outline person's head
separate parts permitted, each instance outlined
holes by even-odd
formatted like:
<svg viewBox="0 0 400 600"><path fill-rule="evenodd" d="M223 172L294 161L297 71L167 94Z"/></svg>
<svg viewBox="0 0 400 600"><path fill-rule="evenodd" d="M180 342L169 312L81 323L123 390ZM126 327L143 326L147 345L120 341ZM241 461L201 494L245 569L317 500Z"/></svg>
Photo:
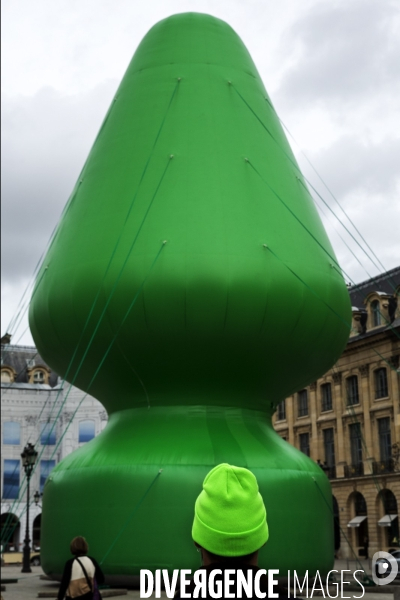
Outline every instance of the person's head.
<svg viewBox="0 0 400 600"><path fill-rule="evenodd" d="M192 531L192 536L196 546L200 547L205 564L227 560L256 564L258 550L267 542L269 535L264 502L259 492L257 481L254 475L247 469L223 463L217 466L208 473L203 483L203 489L195 502L195 513Z"/></svg>
<svg viewBox="0 0 400 600"><path fill-rule="evenodd" d="M75 556L79 555L83 555L87 554L88 550L88 544L85 538L81 536L76 536L78 537L73 538L70 544L70 548L71 554L75 555Z"/></svg>

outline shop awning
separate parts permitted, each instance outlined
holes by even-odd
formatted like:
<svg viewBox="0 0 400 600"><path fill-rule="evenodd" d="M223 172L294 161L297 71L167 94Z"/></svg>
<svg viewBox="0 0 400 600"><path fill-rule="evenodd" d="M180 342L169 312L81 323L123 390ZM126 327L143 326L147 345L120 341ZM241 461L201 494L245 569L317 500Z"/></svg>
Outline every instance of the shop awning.
<svg viewBox="0 0 400 600"><path fill-rule="evenodd" d="M378 525L382 527L389 527L391 524L398 516L393 514L387 514L378 521Z"/></svg>
<svg viewBox="0 0 400 600"><path fill-rule="evenodd" d="M366 516L356 516L348 523L348 527L359 527L362 522L368 517Z"/></svg>

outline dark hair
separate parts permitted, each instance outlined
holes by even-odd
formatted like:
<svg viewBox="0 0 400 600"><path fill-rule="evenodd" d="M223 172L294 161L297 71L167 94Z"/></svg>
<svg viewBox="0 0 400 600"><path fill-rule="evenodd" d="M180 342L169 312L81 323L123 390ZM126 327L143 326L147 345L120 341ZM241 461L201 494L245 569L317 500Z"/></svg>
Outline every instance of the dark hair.
<svg viewBox="0 0 400 600"><path fill-rule="evenodd" d="M70 550L73 555L83 555L87 553L88 551L88 544L85 538L81 536L74 537L70 544Z"/></svg>
<svg viewBox="0 0 400 600"><path fill-rule="evenodd" d="M207 548L202 547L207 553L210 559L214 562L219 562L242 563L246 564L251 562L258 550L248 554L239 556L223 556L215 554L206 549ZM201 548L201 546L195 542L196 547Z"/></svg>
<svg viewBox="0 0 400 600"><path fill-rule="evenodd" d="M235 562L247 564L253 558L257 551L255 551L251 553L246 555L236 556L223 556L214 554L207 550L207 552L211 559L215 562L231 562L235 563Z"/></svg>

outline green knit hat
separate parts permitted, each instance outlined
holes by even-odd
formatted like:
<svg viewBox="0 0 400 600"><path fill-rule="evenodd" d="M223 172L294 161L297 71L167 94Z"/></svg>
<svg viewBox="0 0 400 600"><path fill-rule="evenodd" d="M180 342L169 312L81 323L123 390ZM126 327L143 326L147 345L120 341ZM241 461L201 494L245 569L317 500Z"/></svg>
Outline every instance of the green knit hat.
<svg viewBox="0 0 400 600"><path fill-rule="evenodd" d="M266 542L269 536L265 506L261 496L255 476L247 469L223 463L212 469L207 475L203 483L203 489L195 502L195 515L192 530L193 540L208 551L220 556L241 556L249 554L261 548Z"/></svg>

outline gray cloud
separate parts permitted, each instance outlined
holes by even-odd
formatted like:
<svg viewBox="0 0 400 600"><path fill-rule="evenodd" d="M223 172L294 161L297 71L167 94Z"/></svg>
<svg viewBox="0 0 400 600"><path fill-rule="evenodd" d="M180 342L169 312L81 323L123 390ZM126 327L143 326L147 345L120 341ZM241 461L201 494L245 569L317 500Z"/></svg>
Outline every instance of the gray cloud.
<svg viewBox="0 0 400 600"><path fill-rule="evenodd" d="M294 62L283 76L277 96L280 101L293 105L309 100L333 103L340 99L342 103L348 101L355 101L371 92L383 92L388 88L398 87L400 80L400 40L394 26L396 16L399 12L394 3L371 0L356 0L350 1L339 1L319 4L313 7L313 12L302 16L286 32L282 39L282 52L295 54Z"/></svg>
<svg viewBox="0 0 400 600"><path fill-rule="evenodd" d="M309 156L312 163L324 179L330 182L336 196L344 198L350 194L357 192L368 194L392 195L395 191L400 179L400 173L398 168L400 152L400 139L386 139L378 143L365 144L359 139L349 135L344 135L327 148Z"/></svg>
<svg viewBox="0 0 400 600"><path fill-rule="evenodd" d="M50 88L43 89L33 97L3 99L2 170L2 277L8 281L14 281L31 275L70 194L103 119L118 82L109 81L97 87L88 94L76 96L62 96Z"/></svg>

